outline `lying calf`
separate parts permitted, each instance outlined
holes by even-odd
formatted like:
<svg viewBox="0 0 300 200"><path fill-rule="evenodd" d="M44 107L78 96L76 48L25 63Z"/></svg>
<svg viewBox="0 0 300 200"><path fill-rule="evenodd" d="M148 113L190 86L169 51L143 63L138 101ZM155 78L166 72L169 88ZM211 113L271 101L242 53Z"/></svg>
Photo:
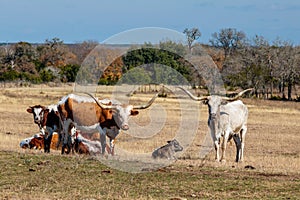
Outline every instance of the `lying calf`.
<svg viewBox="0 0 300 200"><path fill-rule="evenodd" d="M176 153L174 152L182 151L183 149L183 148L176 139L172 140L167 142L169 143L155 150L154 151L152 154L152 158L157 159L155 158L170 159L176 159L174 155Z"/></svg>
<svg viewBox="0 0 300 200"><path fill-rule="evenodd" d="M44 135L38 133L30 137L23 139L20 143L20 147L24 149L28 148L31 149L39 149L39 150L44 148ZM56 150L56 145L59 139L58 133L54 132L52 137L51 142L50 148Z"/></svg>
<svg viewBox="0 0 300 200"><path fill-rule="evenodd" d="M65 135L63 140L63 151L66 151L67 155L71 150L73 154L74 153L74 149L77 153L84 154L96 154L100 153L101 148L101 144L97 139L99 138L94 138L94 141L90 134L83 133L79 130L78 130L73 122L71 122L68 129L68 135ZM110 140L110 145L109 147L106 143L106 148L105 148L108 154L114 155L114 142L116 137L119 133L119 129L115 126L111 126L109 129L105 127L106 128L103 128L106 133L106 134Z"/></svg>
<svg viewBox="0 0 300 200"><path fill-rule="evenodd" d="M65 144L63 148L68 148L67 154L68 152L69 154L70 150L74 153L74 151L80 154L84 154L91 155L100 154L101 152L101 143L98 141L93 141L82 136L79 130L77 130L76 126L71 122L69 126L68 133L68 138L64 140L67 140L67 144Z"/></svg>

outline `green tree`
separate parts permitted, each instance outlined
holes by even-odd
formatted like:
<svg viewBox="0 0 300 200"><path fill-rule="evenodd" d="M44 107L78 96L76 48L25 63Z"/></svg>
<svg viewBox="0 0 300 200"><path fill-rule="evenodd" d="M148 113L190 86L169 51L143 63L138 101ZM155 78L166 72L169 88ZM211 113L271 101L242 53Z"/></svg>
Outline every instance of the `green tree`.
<svg viewBox="0 0 300 200"><path fill-rule="evenodd" d="M133 68L127 72L127 73L123 75L119 82L125 84L150 84L152 82L151 77L149 73L145 68L141 67L135 67L137 68Z"/></svg>
<svg viewBox="0 0 300 200"><path fill-rule="evenodd" d="M184 77L188 80L191 81L191 77L192 65L187 62L184 58L177 54L169 51L155 48L146 48L142 47L142 48L130 51L123 57L123 61L124 65L123 70L123 74L132 69L133 68L143 65L151 64L155 64L163 66L167 66L174 69L175 70Z"/></svg>
<svg viewBox="0 0 300 200"><path fill-rule="evenodd" d="M61 81L64 82L75 82L77 74L80 68L80 65L76 65L68 64L62 67L61 68L60 75L61 77Z"/></svg>
<svg viewBox="0 0 300 200"><path fill-rule="evenodd" d="M50 40L47 39L44 44L37 47L37 51L39 55L40 65L42 68L50 66L57 67L64 66L66 63L66 55L68 50L65 46L63 42L63 41L58 38L52 38L54 39Z"/></svg>
<svg viewBox="0 0 300 200"><path fill-rule="evenodd" d="M43 69L40 71L40 75L41 81L45 83L55 80L56 77L50 69Z"/></svg>

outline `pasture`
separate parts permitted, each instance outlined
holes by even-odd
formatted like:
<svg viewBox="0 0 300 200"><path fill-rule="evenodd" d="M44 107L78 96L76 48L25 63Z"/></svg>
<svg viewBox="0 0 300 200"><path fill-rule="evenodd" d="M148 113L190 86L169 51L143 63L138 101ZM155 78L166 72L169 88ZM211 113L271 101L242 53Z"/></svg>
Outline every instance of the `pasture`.
<svg viewBox="0 0 300 200"><path fill-rule="evenodd" d="M181 153L177 155L178 159L167 166L152 170L151 166L143 166L144 173L129 173L130 169L126 168L122 171L102 164L97 157L76 154L60 155L60 151L52 150L50 154L46 154L39 150L20 149L19 141L38 132L38 127L33 122L32 116L26 112L27 107L38 104L46 105L57 103L61 97L74 91L72 85L64 85L60 87L49 87L45 85L37 85L32 87L8 88L1 88L0 95L0 199L244 199L300 199L300 193L300 104L296 102L267 101L252 99L242 99L249 109L248 131L246 136L245 149L245 161L241 163L235 163L235 146L233 142L227 145L227 163L216 163L214 159L214 150L212 149L205 157L200 159L200 150L203 146L203 141L208 130L207 125L207 119L208 115L207 106L197 103L200 109L199 122L195 135L189 138L190 145ZM139 115L132 117L131 121L141 126L153 123L153 114L161 121L166 120L159 133L149 138L136 137L134 132L122 133L117 137L116 144L117 158L122 158L124 150L140 154L145 154L160 146L164 145L166 141L175 137L182 117L187 117L192 123L194 116L181 116L177 99L172 97L165 98L159 98L155 100L153 108L140 111ZM113 87L99 86L96 92L97 97L107 98L111 97ZM130 98L130 102L137 103L146 103L154 94L137 94ZM190 102L190 99L183 95L182 102ZM161 108L165 109L162 114L155 115ZM184 132L179 135L184 136Z"/></svg>

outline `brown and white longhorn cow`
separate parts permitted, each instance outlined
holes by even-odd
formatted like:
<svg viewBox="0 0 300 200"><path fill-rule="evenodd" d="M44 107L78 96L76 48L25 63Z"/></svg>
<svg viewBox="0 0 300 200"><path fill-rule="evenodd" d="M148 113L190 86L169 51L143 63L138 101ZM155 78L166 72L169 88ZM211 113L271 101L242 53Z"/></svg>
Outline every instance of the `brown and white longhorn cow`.
<svg viewBox="0 0 300 200"><path fill-rule="evenodd" d="M136 116L139 112L135 109L145 109L151 106L154 101L158 95L157 93L146 105L137 106L121 104L111 100L99 100L92 95L87 93L90 97L76 95L74 94L70 94L61 99L61 100L58 104L58 109L62 120L64 133L63 140L63 145L67 145L69 136L68 131L70 123L74 123L77 129L85 133L93 133L96 131L100 132L101 153L104 154L106 146L106 134L112 130L116 130L112 135L114 136L110 138L111 148L111 152L113 152L113 145L114 139L119 133L120 129L125 130L129 129L128 121L130 116Z"/></svg>
<svg viewBox="0 0 300 200"><path fill-rule="evenodd" d="M50 147L53 133L56 132L59 134L59 138L60 138L60 134L61 126L60 117L59 113L57 109L57 105L50 105L46 107L44 106L38 105L34 105L36 106L30 106L27 110L27 112L33 114L34 122L35 123L39 126L41 134L43 135L44 140L44 152L50 153ZM58 148L59 142L60 144L60 139L59 139L56 145Z"/></svg>
<svg viewBox="0 0 300 200"><path fill-rule="evenodd" d="M178 87L190 96L193 100L200 101L204 101L208 106L209 113L208 124L213 142L215 147L216 153L216 161L221 161L225 162L225 153L226 149L227 141L233 138L236 145L236 162L243 161L244 148L245 144L245 138L247 130L248 109L239 98L246 92L253 89L247 89L239 93L234 97L230 98L216 95L197 97L195 96L185 89L181 87ZM220 138L223 137L223 140L221 145L222 151L222 156L220 160Z"/></svg>

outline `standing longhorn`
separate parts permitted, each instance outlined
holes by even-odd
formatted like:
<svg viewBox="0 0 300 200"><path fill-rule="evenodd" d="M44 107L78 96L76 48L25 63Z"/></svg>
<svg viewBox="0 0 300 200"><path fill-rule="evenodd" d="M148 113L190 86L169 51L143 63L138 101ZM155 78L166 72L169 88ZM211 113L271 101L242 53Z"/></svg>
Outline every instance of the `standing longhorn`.
<svg viewBox="0 0 300 200"><path fill-rule="evenodd" d="M245 144L245 138L247 130L248 109L239 98L245 93L253 89L247 89L239 93L234 97L224 97L216 95L197 97L195 96L185 89L181 87L178 87L190 96L190 98L196 101L204 101L208 106L209 115L208 120L208 124L216 152L216 161L221 161L225 162L225 153L226 149L227 141L233 138L236 145L236 162L243 161L244 148ZM220 159L220 140L223 136L223 140L221 145L222 151L222 156Z"/></svg>

